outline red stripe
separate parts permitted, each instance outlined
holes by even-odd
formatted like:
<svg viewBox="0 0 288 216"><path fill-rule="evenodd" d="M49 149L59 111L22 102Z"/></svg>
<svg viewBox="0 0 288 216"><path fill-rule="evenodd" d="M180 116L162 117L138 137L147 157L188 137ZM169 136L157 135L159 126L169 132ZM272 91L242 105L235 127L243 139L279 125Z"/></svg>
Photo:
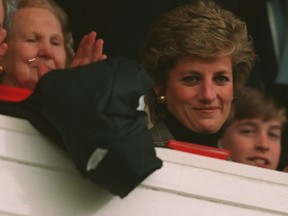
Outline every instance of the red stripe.
<svg viewBox="0 0 288 216"><path fill-rule="evenodd" d="M27 98L32 92L31 90L15 87L10 86L0 85L0 101L17 102L21 101Z"/></svg>

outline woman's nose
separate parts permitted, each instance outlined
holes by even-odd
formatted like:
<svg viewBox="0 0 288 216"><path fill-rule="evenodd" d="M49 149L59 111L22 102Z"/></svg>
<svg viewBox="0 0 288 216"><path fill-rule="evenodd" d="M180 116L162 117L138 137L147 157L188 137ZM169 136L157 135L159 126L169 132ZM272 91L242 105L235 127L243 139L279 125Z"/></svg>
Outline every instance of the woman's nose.
<svg viewBox="0 0 288 216"><path fill-rule="evenodd" d="M215 99L216 98L216 94L215 89L212 82L210 81L204 81L201 86L200 90L199 95L200 100L207 101L211 101Z"/></svg>
<svg viewBox="0 0 288 216"><path fill-rule="evenodd" d="M39 46L38 57L44 59L49 59L53 58L54 54L53 56L53 50L51 44L47 42L42 42Z"/></svg>

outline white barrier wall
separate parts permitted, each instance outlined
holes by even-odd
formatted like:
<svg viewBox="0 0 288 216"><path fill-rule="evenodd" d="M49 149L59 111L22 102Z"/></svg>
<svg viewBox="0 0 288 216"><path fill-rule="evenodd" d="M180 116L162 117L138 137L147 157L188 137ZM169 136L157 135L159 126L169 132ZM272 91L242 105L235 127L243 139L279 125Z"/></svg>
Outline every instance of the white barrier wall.
<svg viewBox="0 0 288 216"><path fill-rule="evenodd" d="M41 136L27 121L0 115L0 216L95 216L189 216L193 215L200 216L212 215L217 216L259 216L288 215L288 174L221 160L167 149L157 148L157 154L164 161L163 167L152 174L139 186L123 199L112 195L87 180L83 180L74 168L72 162L62 150Z"/></svg>

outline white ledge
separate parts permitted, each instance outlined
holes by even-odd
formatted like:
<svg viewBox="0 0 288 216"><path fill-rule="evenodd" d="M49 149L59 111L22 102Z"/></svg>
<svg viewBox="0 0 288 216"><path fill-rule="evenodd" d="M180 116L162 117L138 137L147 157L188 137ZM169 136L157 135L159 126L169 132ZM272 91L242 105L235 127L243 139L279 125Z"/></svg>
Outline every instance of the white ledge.
<svg viewBox="0 0 288 216"><path fill-rule="evenodd" d="M146 179L124 199L114 196L87 180L81 178L66 153L41 135L25 120L0 115L0 215L31 216L89 216L93 215L108 216L171 216L179 215L184 216L192 215L203 216L211 215L216 216L230 215L238 216L259 216L288 215L288 177L287 173L259 168L222 160L161 148L156 149L157 154L163 161L163 167L155 172Z"/></svg>

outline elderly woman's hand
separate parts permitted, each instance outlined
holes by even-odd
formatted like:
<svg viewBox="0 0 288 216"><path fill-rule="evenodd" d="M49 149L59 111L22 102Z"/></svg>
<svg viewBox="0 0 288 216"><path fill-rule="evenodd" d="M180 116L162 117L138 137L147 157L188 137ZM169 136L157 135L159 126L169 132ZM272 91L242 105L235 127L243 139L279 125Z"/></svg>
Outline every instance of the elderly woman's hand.
<svg viewBox="0 0 288 216"><path fill-rule="evenodd" d="M78 47L77 53L76 54L72 62L71 67L76 67L82 65L88 64L94 62L95 62L106 59L107 57L106 55L102 53L103 51L103 40L101 39L96 39L97 33L93 31L83 37Z"/></svg>

